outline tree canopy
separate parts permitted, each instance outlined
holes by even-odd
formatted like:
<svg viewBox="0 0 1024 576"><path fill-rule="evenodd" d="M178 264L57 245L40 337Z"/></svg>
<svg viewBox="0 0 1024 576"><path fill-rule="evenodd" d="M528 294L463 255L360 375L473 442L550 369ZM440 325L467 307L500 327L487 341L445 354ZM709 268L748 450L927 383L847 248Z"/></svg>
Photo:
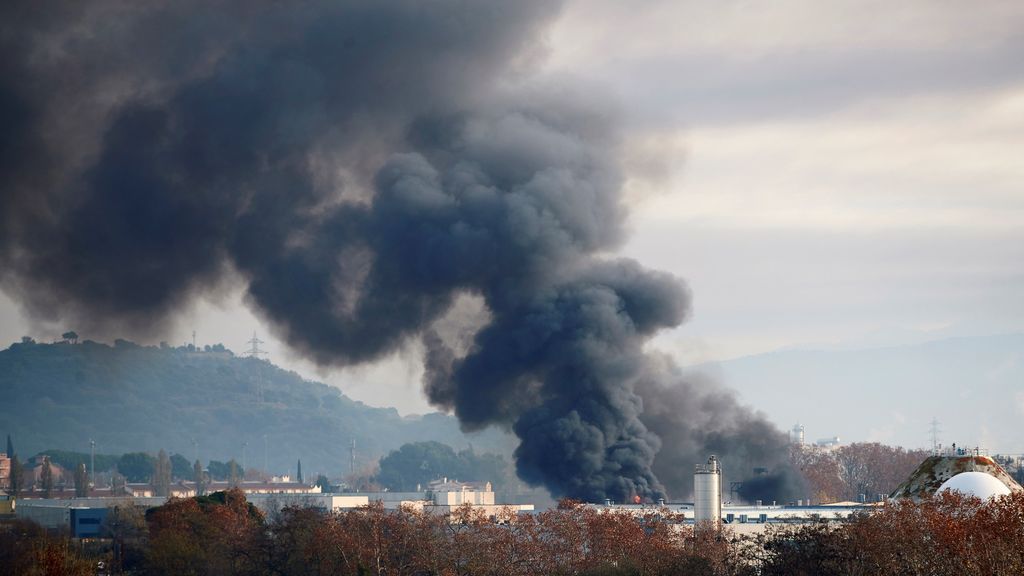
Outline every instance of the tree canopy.
<svg viewBox="0 0 1024 576"><path fill-rule="evenodd" d="M491 482L495 487L503 484L508 473L508 464L502 456L493 454L478 455L468 449L456 453L452 447L435 441L406 443L380 460L380 469L375 480L390 490L403 491L413 491L419 486L424 487L431 481L445 477L466 481Z"/></svg>
<svg viewBox="0 0 1024 576"><path fill-rule="evenodd" d="M153 477L156 462L156 458L149 454L142 452L125 453L120 458L117 465L118 472L126 478L128 482L134 483L147 482Z"/></svg>
<svg viewBox="0 0 1024 576"><path fill-rule="evenodd" d="M180 454L176 453L170 456L171 470L171 475L174 480L192 480L194 476L193 467L189 460Z"/></svg>
<svg viewBox="0 0 1024 576"><path fill-rule="evenodd" d="M79 464L91 465L89 452L80 452L64 450L49 449L39 453L49 457L51 461L60 466L66 470L73 470ZM116 468L121 457L120 455L100 454L95 454L95 472L104 472L112 470Z"/></svg>

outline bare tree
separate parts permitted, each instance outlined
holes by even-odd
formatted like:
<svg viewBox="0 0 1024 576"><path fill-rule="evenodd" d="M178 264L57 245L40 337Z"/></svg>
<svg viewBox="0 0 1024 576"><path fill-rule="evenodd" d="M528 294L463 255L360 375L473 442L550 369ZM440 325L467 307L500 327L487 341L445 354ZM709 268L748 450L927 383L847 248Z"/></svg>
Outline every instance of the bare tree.
<svg viewBox="0 0 1024 576"><path fill-rule="evenodd" d="M43 456L44 460L43 462L40 481L41 480L43 495L44 498L51 498L54 485L53 471L50 462L49 457Z"/></svg>

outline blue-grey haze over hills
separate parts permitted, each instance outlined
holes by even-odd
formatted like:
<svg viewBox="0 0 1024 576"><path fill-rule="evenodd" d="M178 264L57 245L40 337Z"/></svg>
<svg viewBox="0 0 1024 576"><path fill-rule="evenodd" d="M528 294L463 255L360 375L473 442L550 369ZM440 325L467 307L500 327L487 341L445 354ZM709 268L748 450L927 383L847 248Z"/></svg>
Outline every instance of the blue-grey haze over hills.
<svg viewBox="0 0 1024 576"><path fill-rule="evenodd" d="M727 382L745 402L765 412L771 420L782 427L804 424L808 442L837 435L844 441L876 441L913 448L931 447L931 418L939 422L941 444L987 448L1001 453L1024 454L1021 424L1024 420L1024 333L976 337L962 337L885 347L836 350L786 350L694 366L690 369Z"/></svg>
<svg viewBox="0 0 1024 576"><path fill-rule="evenodd" d="M301 459L306 476L323 473L335 479L351 473L351 442L355 440L356 472L370 470L378 458L408 442L436 440L456 448L509 455L511 439L495 429L464 435L454 417L437 413L403 418L394 409L370 407L354 401L332 387L305 379L262 360L235 356L228 352L192 351L180 348L142 347L122 340L113 346L89 341L76 344L14 344L0 352L0 386L5 400L0 404L0 433L10 434L22 460L44 450L53 449L89 453L89 440L95 440L97 453L108 454L143 451L155 454L161 449L203 462L235 460L248 468L263 469L266 455L267 471L273 474L295 473L296 462Z"/></svg>

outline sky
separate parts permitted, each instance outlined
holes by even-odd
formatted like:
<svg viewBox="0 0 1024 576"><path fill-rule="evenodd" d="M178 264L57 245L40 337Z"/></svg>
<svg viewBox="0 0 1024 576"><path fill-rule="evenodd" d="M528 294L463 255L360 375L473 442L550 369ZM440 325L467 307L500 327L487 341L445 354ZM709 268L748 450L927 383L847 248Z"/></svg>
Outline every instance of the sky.
<svg viewBox="0 0 1024 576"><path fill-rule="evenodd" d="M535 64L540 74L567 75L612 100L626 121L625 154L630 235L618 252L686 279L693 295L693 317L679 328L660 334L651 345L687 365L793 348L863 348L1024 330L1024 133L1024 4L1017 2L711 2L590 0L569 3L547 32L544 52ZM245 304L240 291L219 293L185 311L167 341L218 342L240 353L255 330L274 362L337 386L354 399L412 414L431 410L420 388L422 350L414 343L374 365L325 370L291 352ZM0 295L0 339L11 343L27 333L44 340L58 336L61 327L34 325L7 296Z"/></svg>

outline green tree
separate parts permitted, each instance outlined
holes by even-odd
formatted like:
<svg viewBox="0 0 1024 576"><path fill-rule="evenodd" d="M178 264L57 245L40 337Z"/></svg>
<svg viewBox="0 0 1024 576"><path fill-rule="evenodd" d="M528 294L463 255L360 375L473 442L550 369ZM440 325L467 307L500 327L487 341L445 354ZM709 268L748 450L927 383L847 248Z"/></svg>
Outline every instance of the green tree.
<svg viewBox="0 0 1024 576"><path fill-rule="evenodd" d="M79 463L79 465L75 466L75 498L84 498L89 495L89 472L85 470L85 463Z"/></svg>
<svg viewBox="0 0 1024 576"><path fill-rule="evenodd" d="M49 457L52 463L68 470L74 470L79 463L90 463L90 454L87 452L80 452L50 449L39 453ZM120 458L120 455L95 454L95 470L100 471L106 471L115 468Z"/></svg>
<svg viewBox="0 0 1024 576"><path fill-rule="evenodd" d="M170 458L172 479L181 480L187 480L193 478L193 472L191 463L185 457L180 454L174 453Z"/></svg>
<svg viewBox="0 0 1024 576"><path fill-rule="evenodd" d="M297 482L299 483L303 483L303 477L302 472L301 459L300 458L297 462Z"/></svg>
<svg viewBox="0 0 1024 576"><path fill-rule="evenodd" d="M77 333L73 331L69 331L62 334L62 338L66 341L73 343L77 343L79 337Z"/></svg>
<svg viewBox="0 0 1024 576"><path fill-rule="evenodd" d="M491 454L476 455L472 450L464 450L457 454L450 446L434 441L405 444L380 460L380 469L375 480L390 490L411 491L432 481L444 477L456 478L468 481L490 481L495 485L500 485L507 475L507 464L502 456Z"/></svg>
<svg viewBox="0 0 1024 576"><path fill-rule="evenodd" d="M49 458L44 456L43 461L41 475L40 479L43 492L43 498L51 498L54 485L54 478L52 469Z"/></svg>
<svg viewBox="0 0 1024 576"><path fill-rule="evenodd" d="M12 440L10 434L8 434L6 439L7 443L6 452L7 456L13 458L14 456L14 450Z"/></svg>
<svg viewBox="0 0 1024 576"><path fill-rule="evenodd" d="M80 463L75 469L74 477L75 493L76 497L86 497L88 494L88 473L84 463Z"/></svg>
<svg viewBox="0 0 1024 576"><path fill-rule="evenodd" d="M211 460L208 464L207 469L212 480L223 481L229 479L231 471L229 464L221 461Z"/></svg>
<svg viewBox="0 0 1024 576"><path fill-rule="evenodd" d="M126 478L128 482L136 483L147 482L152 478L155 467L155 458L148 454L141 452L123 454L119 460L117 466L117 471Z"/></svg>
<svg viewBox="0 0 1024 576"><path fill-rule="evenodd" d="M196 460L193 466L193 478L195 485L195 490L196 496L202 496L204 493L204 485L203 470L200 461Z"/></svg>
<svg viewBox="0 0 1024 576"><path fill-rule="evenodd" d="M328 478L324 474L319 474L316 479L315 484L316 486L320 487L323 492L330 492L332 488Z"/></svg>
<svg viewBox="0 0 1024 576"><path fill-rule="evenodd" d="M459 458L450 446L434 441L407 443L381 459L377 481L391 490L406 491L416 490L417 485L423 485L435 479L447 476L453 477L458 476Z"/></svg>

